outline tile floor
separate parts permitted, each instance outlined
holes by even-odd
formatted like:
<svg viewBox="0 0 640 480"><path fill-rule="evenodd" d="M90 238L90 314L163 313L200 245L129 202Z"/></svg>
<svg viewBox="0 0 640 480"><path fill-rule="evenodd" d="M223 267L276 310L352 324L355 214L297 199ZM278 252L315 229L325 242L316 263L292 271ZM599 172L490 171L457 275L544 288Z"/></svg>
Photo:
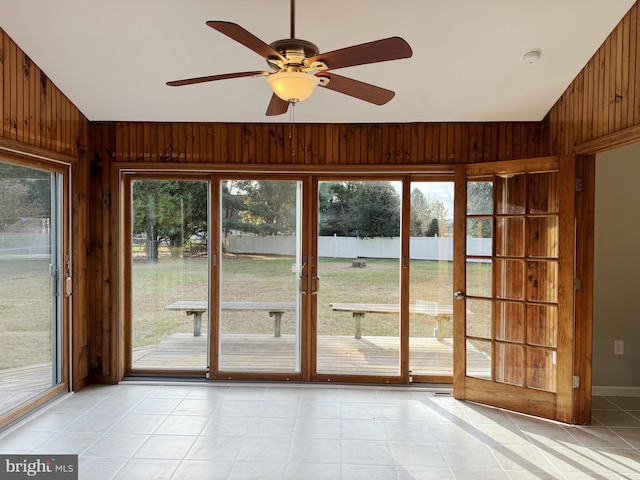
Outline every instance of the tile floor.
<svg viewBox="0 0 640 480"><path fill-rule="evenodd" d="M109 479L143 480L176 479L260 479L329 480L486 479L640 479L640 397L594 397L592 426L568 426L464 402L420 388L254 384L218 385L188 384L178 385L124 384L115 386L94 386L58 401L0 434L0 453L80 454L80 479L92 480Z"/></svg>

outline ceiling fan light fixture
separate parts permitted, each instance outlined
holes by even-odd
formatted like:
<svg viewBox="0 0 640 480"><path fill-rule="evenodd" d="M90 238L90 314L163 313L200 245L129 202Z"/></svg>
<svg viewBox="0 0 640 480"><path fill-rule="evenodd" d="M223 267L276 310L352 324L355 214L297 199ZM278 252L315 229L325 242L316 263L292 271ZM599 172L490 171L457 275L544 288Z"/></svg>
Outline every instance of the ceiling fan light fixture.
<svg viewBox="0 0 640 480"><path fill-rule="evenodd" d="M313 75L302 72L288 72L284 71L271 74L267 77L267 81L277 96L283 100L294 103L302 101L310 97L316 86L320 83L320 79Z"/></svg>

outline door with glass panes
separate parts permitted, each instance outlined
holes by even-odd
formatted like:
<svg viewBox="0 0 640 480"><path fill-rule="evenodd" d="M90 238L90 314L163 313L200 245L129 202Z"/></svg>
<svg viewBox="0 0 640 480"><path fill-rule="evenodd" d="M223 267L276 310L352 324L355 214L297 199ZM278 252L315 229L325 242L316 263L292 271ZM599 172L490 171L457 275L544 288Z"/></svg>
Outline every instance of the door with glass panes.
<svg viewBox="0 0 640 480"><path fill-rule="evenodd" d="M456 175L456 220L454 290L455 331L454 394L457 398L466 399L571 423L572 414L573 316L574 181L574 159L554 158L458 167Z"/></svg>

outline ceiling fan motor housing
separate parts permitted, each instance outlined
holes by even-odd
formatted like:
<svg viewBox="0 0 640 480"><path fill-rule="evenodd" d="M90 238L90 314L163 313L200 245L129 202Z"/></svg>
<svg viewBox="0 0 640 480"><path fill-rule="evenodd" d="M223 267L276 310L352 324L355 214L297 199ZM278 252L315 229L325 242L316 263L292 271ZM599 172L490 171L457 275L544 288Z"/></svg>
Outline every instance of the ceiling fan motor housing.
<svg viewBox="0 0 640 480"><path fill-rule="evenodd" d="M270 66L276 70L289 69L286 67L294 67L309 66L304 63L306 59L319 55L319 49L314 43L300 39L282 39L271 43L270 46L288 60L287 65L281 65L279 60L273 59L266 60Z"/></svg>

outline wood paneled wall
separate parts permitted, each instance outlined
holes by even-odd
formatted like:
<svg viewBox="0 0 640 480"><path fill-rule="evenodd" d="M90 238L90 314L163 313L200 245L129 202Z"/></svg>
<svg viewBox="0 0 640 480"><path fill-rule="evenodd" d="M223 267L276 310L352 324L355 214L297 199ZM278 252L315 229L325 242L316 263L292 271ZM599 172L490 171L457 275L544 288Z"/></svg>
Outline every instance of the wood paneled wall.
<svg viewBox="0 0 640 480"><path fill-rule="evenodd" d="M16 44L4 31L0 29L0 65L2 72L0 76L0 118L2 118L2 137L29 145L68 155L77 158L80 149L86 148L88 120L52 82L47 76Z"/></svg>
<svg viewBox="0 0 640 480"><path fill-rule="evenodd" d="M640 9L637 2L623 18L552 108L543 122L549 129L549 154L566 155L576 153L589 153L640 140L640 48L637 44L640 40Z"/></svg>
<svg viewBox="0 0 640 480"><path fill-rule="evenodd" d="M0 28L0 117L2 121L0 137L26 153L45 157L49 155L58 160L63 159L71 164L71 181L73 185L72 212L71 219L74 235L72 239L72 257L74 268L73 318L74 322L73 347L73 385L80 385L88 379L88 345L89 329L87 312L89 301L87 276L89 235L87 223L88 204L86 194L89 181L88 174L89 164L84 158L87 148L89 121L52 82L48 77L4 31Z"/></svg>
<svg viewBox="0 0 640 480"><path fill-rule="evenodd" d="M100 157L109 156L116 162L195 162L245 164L340 165L383 165L444 164L481 162L545 156L548 142L542 125L537 122L470 123L348 124L242 124L202 123L150 123L116 122L112 123L91 123L91 143Z"/></svg>

